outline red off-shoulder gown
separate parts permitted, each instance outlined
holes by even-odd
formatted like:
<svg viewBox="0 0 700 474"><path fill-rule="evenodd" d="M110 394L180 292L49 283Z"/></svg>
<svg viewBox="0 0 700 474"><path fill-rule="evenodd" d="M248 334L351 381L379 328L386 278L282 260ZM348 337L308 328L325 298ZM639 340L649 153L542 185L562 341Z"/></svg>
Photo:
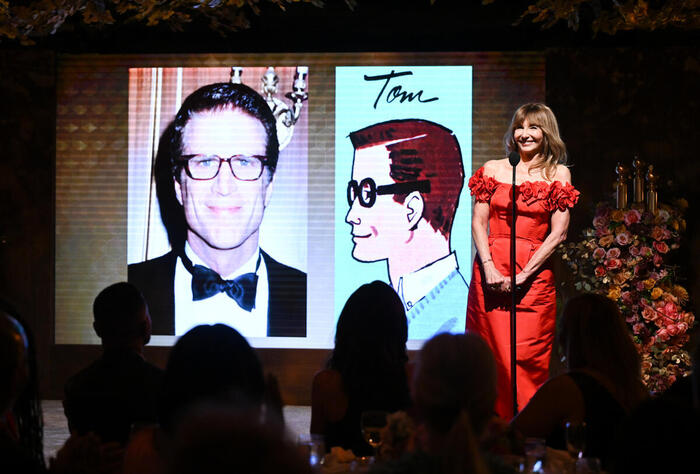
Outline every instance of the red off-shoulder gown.
<svg viewBox="0 0 700 474"><path fill-rule="evenodd" d="M516 361L518 409L522 409L548 377L548 369L555 328L556 308L554 278L549 260L542 265L517 293L516 318ZM466 329L483 337L494 352L498 370L498 394L495 411L508 421L513 416L510 365L510 319L511 295L486 290L481 260L477 257L474 263L468 298ZM569 183L536 181L516 185L516 274L521 271L549 233L552 213L558 209L563 211L577 203L579 192ZM488 241L491 257L497 270L505 276L510 276L510 236L512 220L511 186L484 175L482 167L469 179L469 186L476 201L489 203L489 228Z"/></svg>

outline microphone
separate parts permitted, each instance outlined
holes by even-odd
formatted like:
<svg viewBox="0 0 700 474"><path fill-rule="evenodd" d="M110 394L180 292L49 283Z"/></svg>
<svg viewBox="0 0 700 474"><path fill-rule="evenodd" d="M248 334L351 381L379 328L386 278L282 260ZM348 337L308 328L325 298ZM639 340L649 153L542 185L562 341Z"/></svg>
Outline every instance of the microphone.
<svg viewBox="0 0 700 474"><path fill-rule="evenodd" d="M516 220L517 216L516 197L516 167L520 160L520 154L516 151L512 151L508 157L512 170L512 219L510 237L510 270L511 292L510 325L510 350L511 390L514 416L518 414L517 387L517 374L516 363L517 359L516 348L517 341L516 332L517 328L516 317L516 307L517 303L516 294Z"/></svg>
<svg viewBox="0 0 700 474"><path fill-rule="evenodd" d="M515 167L516 166L517 166L520 161L520 156L518 152L514 151L509 154L508 158L511 166Z"/></svg>

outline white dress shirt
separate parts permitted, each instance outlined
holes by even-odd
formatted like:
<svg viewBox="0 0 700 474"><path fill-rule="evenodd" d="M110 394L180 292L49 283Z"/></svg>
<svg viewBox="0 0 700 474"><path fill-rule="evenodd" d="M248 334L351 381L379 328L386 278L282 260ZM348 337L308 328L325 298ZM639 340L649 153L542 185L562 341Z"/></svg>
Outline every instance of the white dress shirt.
<svg viewBox="0 0 700 474"><path fill-rule="evenodd" d="M396 290L407 312L413 307L451 273L458 269L455 253L451 252L450 254L418 270L400 277Z"/></svg>
<svg viewBox="0 0 700 474"><path fill-rule="evenodd" d="M246 273L257 273L258 277L255 301L255 307L249 312L241 308L236 301L223 292L202 300L194 301L191 288L192 276L178 257L176 266L174 286L175 294L175 335L180 336L197 325L222 323L233 327L245 337L267 337L269 283L266 266L258 248L247 262L230 275L220 276L225 280L231 280ZM185 252L194 265L207 266L186 242ZM256 270L258 259L260 259L260 264Z"/></svg>

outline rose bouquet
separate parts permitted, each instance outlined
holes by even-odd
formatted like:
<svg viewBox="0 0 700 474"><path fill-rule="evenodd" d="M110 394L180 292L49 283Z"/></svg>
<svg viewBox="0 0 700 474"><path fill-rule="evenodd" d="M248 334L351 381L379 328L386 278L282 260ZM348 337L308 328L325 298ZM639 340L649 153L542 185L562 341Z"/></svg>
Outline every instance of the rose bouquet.
<svg viewBox="0 0 700 474"><path fill-rule="evenodd" d="M591 227L584 231L582 240L561 245L559 249L563 259L573 272L576 290L604 294L617 303L629 327L642 360L642 378L648 389L657 393L665 390L679 377L687 375L690 369L690 357L684 346L689 339L688 332L694 324L694 315L685 309L688 301L688 291L677 283L676 268L667 263L668 253L679 247L680 233L686 229L683 213L688 203L680 199L674 206L660 204L657 214L653 214L641 208L617 209L607 202L598 204Z"/></svg>

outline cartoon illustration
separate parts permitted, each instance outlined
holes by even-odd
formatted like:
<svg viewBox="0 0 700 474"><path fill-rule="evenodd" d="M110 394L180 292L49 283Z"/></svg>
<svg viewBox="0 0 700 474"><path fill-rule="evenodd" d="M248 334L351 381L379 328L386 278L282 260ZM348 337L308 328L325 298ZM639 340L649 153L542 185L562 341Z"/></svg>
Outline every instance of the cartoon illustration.
<svg viewBox="0 0 700 474"><path fill-rule="evenodd" d="M352 226L353 258L361 262L386 261L390 283L397 292L406 309L409 326L409 339L426 339L439 332L463 332L466 316L466 299L468 288L450 244L451 230L464 182L464 173L460 146L452 131L434 122L418 119L382 121L349 134L354 150L352 177L347 186L348 210L345 221Z"/></svg>

